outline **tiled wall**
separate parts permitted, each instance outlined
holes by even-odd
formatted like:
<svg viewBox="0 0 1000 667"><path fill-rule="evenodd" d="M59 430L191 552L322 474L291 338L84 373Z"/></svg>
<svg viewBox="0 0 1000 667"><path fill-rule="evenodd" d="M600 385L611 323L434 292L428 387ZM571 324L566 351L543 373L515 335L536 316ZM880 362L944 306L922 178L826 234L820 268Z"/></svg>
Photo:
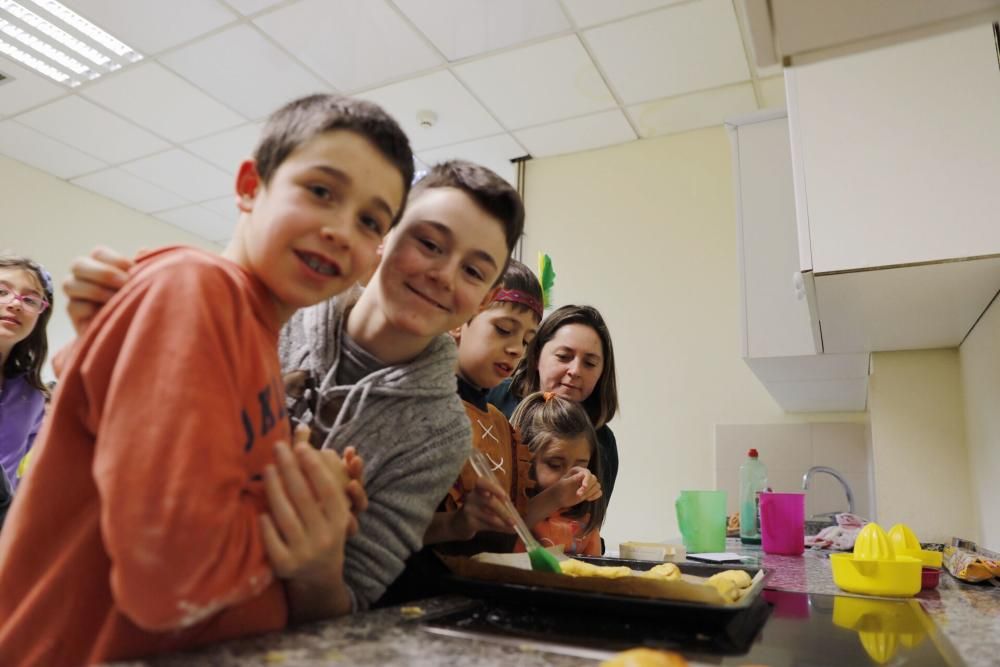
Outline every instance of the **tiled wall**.
<svg viewBox="0 0 1000 667"><path fill-rule="evenodd" d="M769 484L774 491L801 491L802 475L812 466L822 465L834 468L846 479L854 494L856 513L863 517L873 518L871 483L871 454L869 425L856 423L805 423L797 424L715 425L715 488L728 491L728 513L738 512L739 468L745 459L748 449L757 448L762 462L767 466ZM806 517L833 511L847 511L847 502L843 488L837 480L826 474L813 474L806 497Z"/></svg>

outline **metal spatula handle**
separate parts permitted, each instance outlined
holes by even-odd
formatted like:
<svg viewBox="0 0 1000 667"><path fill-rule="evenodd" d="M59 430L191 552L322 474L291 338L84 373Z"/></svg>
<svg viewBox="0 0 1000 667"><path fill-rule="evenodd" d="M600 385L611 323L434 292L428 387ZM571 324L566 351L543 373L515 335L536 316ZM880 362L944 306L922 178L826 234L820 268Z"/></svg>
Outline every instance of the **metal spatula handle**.
<svg viewBox="0 0 1000 667"><path fill-rule="evenodd" d="M527 551L542 547L533 536L508 496L506 494L500 499L513 524L515 531L524 544ZM503 488L494 474L489 460L480 450L473 450L469 458L470 463L478 475L499 487Z"/></svg>

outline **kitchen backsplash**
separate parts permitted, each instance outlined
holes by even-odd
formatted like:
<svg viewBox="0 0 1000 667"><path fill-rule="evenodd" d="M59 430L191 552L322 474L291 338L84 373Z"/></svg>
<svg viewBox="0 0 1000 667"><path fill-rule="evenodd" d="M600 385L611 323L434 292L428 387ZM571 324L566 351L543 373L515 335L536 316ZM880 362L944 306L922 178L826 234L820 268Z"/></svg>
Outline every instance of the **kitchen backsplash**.
<svg viewBox="0 0 1000 667"><path fill-rule="evenodd" d="M802 477L810 467L822 465L834 468L846 479L854 495L856 513L865 518L873 519L870 431L867 423L805 423L793 424L715 425L715 472L716 488L728 492L728 513L738 512L739 468L744 461L749 448L756 448L767 469L769 484L774 491L801 491ZM847 510L847 501L842 485L829 474L813 474L806 497L806 518L822 513Z"/></svg>

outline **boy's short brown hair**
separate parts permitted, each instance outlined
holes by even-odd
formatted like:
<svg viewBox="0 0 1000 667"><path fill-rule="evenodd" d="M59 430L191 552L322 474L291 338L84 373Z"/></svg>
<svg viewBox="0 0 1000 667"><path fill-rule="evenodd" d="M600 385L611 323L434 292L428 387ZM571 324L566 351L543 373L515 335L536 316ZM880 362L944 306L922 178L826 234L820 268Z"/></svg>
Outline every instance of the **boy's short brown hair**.
<svg viewBox="0 0 1000 667"><path fill-rule="evenodd" d="M263 129L254 153L258 173L266 186L278 168L295 149L323 133L338 130L348 130L365 138L399 171L403 181L404 203L414 177L414 161L408 138L394 119L379 106L371 102L335 94L317 94L295 100L280 108L270 116ZM393 223L397 222L404 209L402 205Z"/></svg>
<svg viewBox="0 0 1000 667"><path fill-rule="evenodd" d="M410 193L410 199L417 197L420 193L431 188L450 187L460 189L476 202L483 210L496 219L503 227L508 248L507 259L509 263L511 253L523 232L525 213L523 203L519 194L509 183L490 169L477 164L462 160L451 160L434 165L413 187ZM502 270L498 282L503 276Z"/></svg>

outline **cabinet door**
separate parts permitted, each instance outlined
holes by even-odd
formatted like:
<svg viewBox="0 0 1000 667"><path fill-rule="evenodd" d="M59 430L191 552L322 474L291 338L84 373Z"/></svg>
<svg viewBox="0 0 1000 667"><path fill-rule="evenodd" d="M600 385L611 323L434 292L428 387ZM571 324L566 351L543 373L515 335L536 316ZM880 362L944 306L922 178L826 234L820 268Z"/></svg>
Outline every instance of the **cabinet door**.
<svg viewBox="0 0 1000 667"><path fill-rule="evenodd" d="M794 198L787 118L773 114L762 116L768 120L730 125L734 151L734 176L736 183L738 228L743 280L745 342L744 357L753 358L810 355L820 352L814 334L809 306L802 289L797 290L795 282L799 264Z"/></svg>
<svg viewBox="0 0 1000 667"><path fill-rule="evenodd" d="M984 25L930 38L797 67L786 70L800 216L806 216L811 243L811 266L817 276L823 273L1000 254L1000 100L1000 71L992 27Z"/></svg>

